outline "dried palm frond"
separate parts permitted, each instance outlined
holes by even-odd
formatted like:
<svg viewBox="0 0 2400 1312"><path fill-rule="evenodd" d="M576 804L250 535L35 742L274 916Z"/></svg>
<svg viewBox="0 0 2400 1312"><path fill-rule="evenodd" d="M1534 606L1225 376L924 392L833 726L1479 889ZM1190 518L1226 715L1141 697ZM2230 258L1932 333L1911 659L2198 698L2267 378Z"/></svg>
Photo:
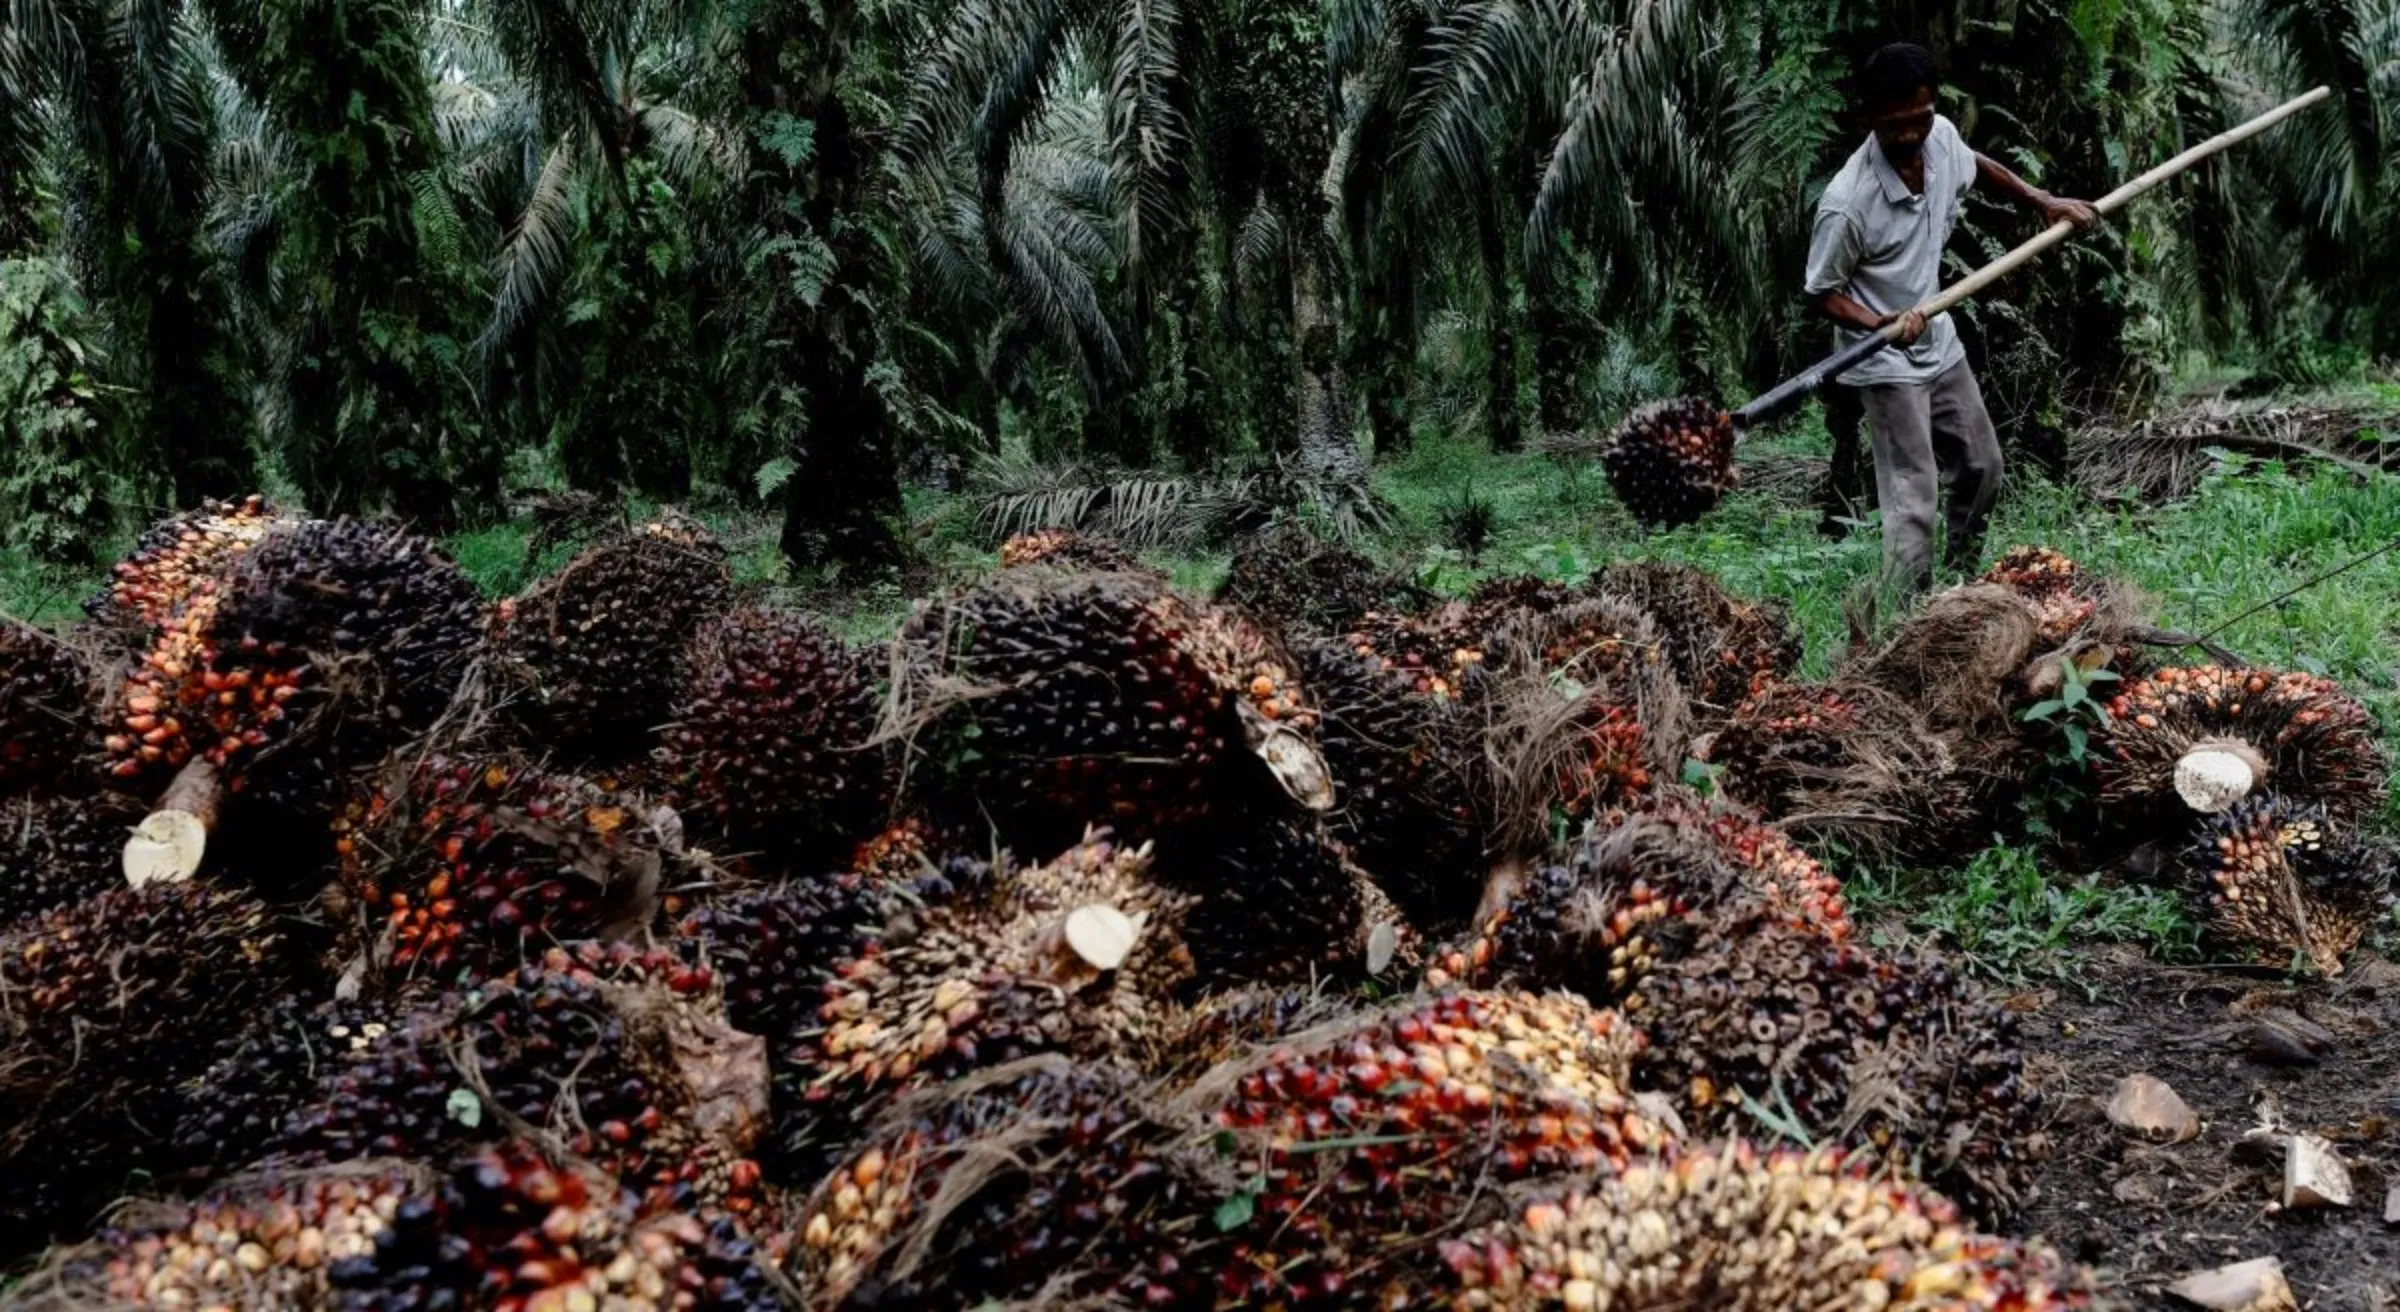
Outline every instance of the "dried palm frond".
<svg viewBox="0 0 2400 1312"><path fill-rule="evenodd" d="M2213 401L2176 409L2126 428L2104 425L2088 426L2069 437L2070 480L2077 489L2095 496L2153 504L2186 497L2230 452L2271 460L2320 460L2358 471L2400 471L2400 449L2375 440L2370 433L2393 425L2394 416L2379 411L2302 405L2263 407Z"/></svg>
<svg viewBox="0 0 2400 1312"><path fill-rule="evenodd" d="M1191 547L1222 539L1281 510L1308 504L1320 509L1335 540L1350 543L1385 521L1385 509L1370 491L1312 475L1290 463L1237 467L1206 475L1116 471L1080 462L1043 463L1016 459L988 459L975 475L980 522L987 533L999 539L1043 529L1065 529L1112 538L1129 548Z"/></svg>
<svg viewBox="0 0 2400 1312"><path fill-rule="evenodd" d="M2017 595L1997 584L1974 584L1944 591L1926 599L1872 649L1856 652L1841 665L1841 676L1875 685L1917 707L1932 728L1943 733L2005 731L2015 682L2038 650L2039 626L2033 613Z"/></svg>

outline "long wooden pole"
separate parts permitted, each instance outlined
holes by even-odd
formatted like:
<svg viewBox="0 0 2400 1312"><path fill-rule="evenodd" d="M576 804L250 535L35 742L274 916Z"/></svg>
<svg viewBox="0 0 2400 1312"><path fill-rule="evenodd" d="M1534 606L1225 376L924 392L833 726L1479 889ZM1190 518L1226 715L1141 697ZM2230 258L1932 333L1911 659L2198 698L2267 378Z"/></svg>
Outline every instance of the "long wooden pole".
<svg viewBox="0 0 2400 1312"><path fill-rule="evenodd" d="M2201 160L2259 134L2330 95L2330 88L2322 86L2188 149L2113 190L2093 204L2101 214L2109 214ZM1935 296L1917 309L1929 319L1947 310L2063 240L2074 228L2064 219ZM1887 335L1897 332L1896 324L1887 326Z"/></svg>
<svg viewBox="0 0 2400 1312"><path fill-rule="evenodd" d="M2330 88L2321 86L2191 147L2109 192L2093 204L2101 214L2110 213L2198 162L2257 135L2331 95ZM1896 320L1757 398L1732 416L1736 429L1746 429L1785 410L1853 366L1876 353L1898 336L1902 325ZM2062 220L1913 309L1930 321L2067 238L2074 230L2073 223Z"/></svg>

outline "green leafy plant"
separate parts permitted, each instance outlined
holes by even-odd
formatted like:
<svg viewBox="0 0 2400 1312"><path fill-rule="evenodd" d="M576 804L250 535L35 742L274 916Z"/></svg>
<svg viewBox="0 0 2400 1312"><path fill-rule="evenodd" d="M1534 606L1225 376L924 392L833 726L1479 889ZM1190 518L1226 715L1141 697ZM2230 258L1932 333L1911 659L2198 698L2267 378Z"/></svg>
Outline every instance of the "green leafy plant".
<svg viewBox="0 0 2400 1312"><path fill-rule="evenodd" d="M38 559L58 564L89 565L100 559L114 527L118 482L110 470L107 451L115 415L94 372L99 356L80 336L84 306L62 269L44 260L0 261L0 512L8 518L11 540Z"/></svg>

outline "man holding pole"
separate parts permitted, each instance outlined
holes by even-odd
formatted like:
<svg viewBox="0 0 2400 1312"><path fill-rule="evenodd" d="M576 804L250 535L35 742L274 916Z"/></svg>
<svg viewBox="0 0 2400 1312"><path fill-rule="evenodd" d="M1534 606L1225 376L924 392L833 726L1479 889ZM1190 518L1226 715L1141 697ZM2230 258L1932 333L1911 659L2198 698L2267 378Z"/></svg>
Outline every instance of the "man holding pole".
<svg viewBox="0 0 2400 1312"><path fill-rule="evenodd" d="M1951 483L1944 562L1954 571L1972 571L2003 474L2003 455L1955 327L1945 314L1929 322L1914 310L1940 292L1941 259L1965 192L1979 183L2040 214L2046 225L2065 221L2082 230L2099 221L2091 203L2051 196L1965 144L1953 123L1934 108L1939 80L1933 57L1921 47L1900 42L1877 51L1865 65L1861 105L1872 131L1828 185L1817 207L1803 290L1834 323L1837 346L1846 347L1898 320L1900 329L1888 348L1870 356L1836 381L1857 391L1870 431L1884 535L1883 583L1904 603L1931 584L1933 524L1943 481Z"/></svg>

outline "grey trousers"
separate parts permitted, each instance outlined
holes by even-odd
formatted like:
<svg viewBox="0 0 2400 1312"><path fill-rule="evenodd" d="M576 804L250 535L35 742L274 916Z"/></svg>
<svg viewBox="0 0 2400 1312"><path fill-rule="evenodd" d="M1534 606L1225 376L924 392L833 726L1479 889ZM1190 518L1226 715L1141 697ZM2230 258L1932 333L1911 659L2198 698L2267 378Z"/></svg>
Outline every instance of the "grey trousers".
<svg viewBox="0 0 2400 1312"><path fill-rule="evenodd" d="M1981 536L2001 486L2005 462L1971 367L1963 360L1927 383L1870 386L1860 390L1872 437L1878 498L1883 520L1883 586L1906 599L1929 586L1932 566L1932 535L1942 484L1949 483L1946 559L1954 568L1973 569Z"/></svg>

